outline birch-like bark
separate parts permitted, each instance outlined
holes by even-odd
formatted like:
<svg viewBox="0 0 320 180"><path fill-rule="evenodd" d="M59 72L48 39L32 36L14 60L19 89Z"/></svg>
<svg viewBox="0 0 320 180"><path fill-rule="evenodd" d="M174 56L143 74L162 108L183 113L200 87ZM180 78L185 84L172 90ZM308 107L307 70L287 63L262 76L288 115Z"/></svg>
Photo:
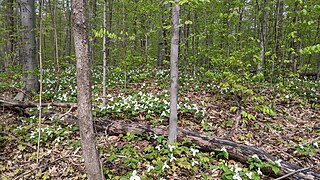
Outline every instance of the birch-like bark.
<svg viewBox="0 0 320 180"><path fill-rule="evenodd" d="M21 14L22 20L21 24L23 28L22 33L22 50L21 59L23 63L24 76L23 78L25 83L24 87L27 93L28 94L32 94L30 95L37 93L39 90L39 85L37 73L36 71L37 69L36 47L35 28L35 17L34 4L34 0L21 0ZM24 97L24 95L20 95L19 98L17 94L17 99L22 100Z"/></svg>

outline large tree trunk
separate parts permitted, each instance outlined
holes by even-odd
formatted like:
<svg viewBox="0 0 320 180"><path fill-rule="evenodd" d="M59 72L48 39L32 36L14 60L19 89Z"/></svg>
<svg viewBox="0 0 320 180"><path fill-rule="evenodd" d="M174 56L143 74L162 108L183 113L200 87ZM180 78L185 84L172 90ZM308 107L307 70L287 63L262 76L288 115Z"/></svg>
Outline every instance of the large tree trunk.
<svg viewBox="0 0 320 180"><path fill-rule="evenodd" d="M91 66L89 52L88 32L87 31L85 12L85 5L84 0L75 0L72 2L73 12L73 22L74 40L77 64L77 92L78 106L79 122L81 141L83 152L84 161L88 176L88 180L100 180L104 179L102 168L99 160L99 156L96 147L96 143L94 131L93 127L92 106L91 79Z"/></svg>
<svg viewBox="0 0 320 180"><path fill-rule="evenodd" d="M32 95L38 92L39 90L39 85L37 73L37 65L36 50L35 27L35 17L34 4L34 0L21 0L21 10L22 22L21 24L24 29L22 31L22 52L21 57L20 57L23 63L23 69L24 73L23 78L25 84L24 85L24 89L28 95ZM15 97L19 100L23 100L24 99L24 95L23 94L19 94Z"/></svg>
<svg viewBox="0 0 320 180"><path fill-rule="evenodd" d="M177 112L178 90L178 70L179 38L179 12L180 8L178 4L178 0L175 0L175 4L172 10L172 26L173 24L172 33L171 47L170 62L171 65L170 72L170 114L169 127L169 131L168 144L174 143L176 141L177 135Z"/></svg>

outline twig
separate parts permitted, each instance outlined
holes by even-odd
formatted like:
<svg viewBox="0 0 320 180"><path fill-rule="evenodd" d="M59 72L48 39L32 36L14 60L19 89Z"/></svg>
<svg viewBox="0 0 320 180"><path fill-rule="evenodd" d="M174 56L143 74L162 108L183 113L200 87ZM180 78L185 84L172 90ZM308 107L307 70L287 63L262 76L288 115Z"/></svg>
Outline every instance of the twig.
<svg viewBox="0 0 320 180"><path fill-rule="evenodd" d="M320 136L318 136L318 137L311 140L303 144L303 146L314 142L320 139Z"/></svg>
<svg viewBox="0 0 320 180"><path fill-rule="evenodd" d="M293 171L292 172L280 177L275 179L276 180L280 180L295 174L301 172L312 168L316 166L316 165L308 167L307 167Z"/></svg>
<svg viewBox="0 0 320 180"><path fill-rule="evenodd" d="M74 107L73 105L67 112L59 116L59 120L60 119L66 115L71 112L71 111Z"/></svg>

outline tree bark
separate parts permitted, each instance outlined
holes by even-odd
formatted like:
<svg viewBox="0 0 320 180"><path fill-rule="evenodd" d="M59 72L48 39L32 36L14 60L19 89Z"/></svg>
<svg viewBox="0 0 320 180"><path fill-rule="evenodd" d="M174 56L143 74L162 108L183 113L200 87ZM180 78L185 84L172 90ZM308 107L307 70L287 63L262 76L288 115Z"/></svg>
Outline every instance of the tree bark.
<svg viewBox="0 0 320 180"><path fill-rule="evenodd" d="M91 79L91 66L89 52L89 45L85 11L85 4L84 0L75 0L72 2L73 14L73 27L74 37L75 51L77 63L77 94L78 104L79 124L81 140L81 145L82 143L84 161L89 180L103 180L104 177L97 149L96 148L96 143L94 131L93 127L92 106Z"/></svg>
<svg viewBox="0 0 320 180"><path fill-rule="evenodd" d="M257 74L259 74L262 70L264 66L265 60L265 54L266 46L265 48L266 32L267 15L266 10L266 0L264 0L262 5L259 8L259 5L258 0L256 0L256 3L259 10L262 8L262 13L260 19L260 60L257 67Z"/></svg>
<svg viewBox="0 0 320 180"><path fill-rule="evenodd" d="M171 83L170 90L170 114L169 127L169 131L168 144L171 144L175 142L177 138L177 112L178 90L178 66L179 44L179 12L180 8L178 4L178 0L173 1L176 3L173 7L172 12L172 26L173 24L172 33L171 47L170 62L171 66L170 71L170 85Z"/></svg>
<svg viewBox="0 0 320 180"><path fill-rule="evenodd" d="M163 17L162 13L159 13L159 18L160 26L158 30L158 42L157 59L157 66L160 70L162 66L163 65L164 53L163 46L164 42L163 37L164 39L163 32ZM160 2L162 1L160 0L159 0Z"/></svg>
<svg viewBox="0 0 320 180"><path fill-rule="evenodd" d="M295 75L297 72L297 68L298 54L298 48L299 46L298 41L298 37L293 37L291 42L291 46L293 50L294 51L290 52L292 63L292 70ZM298 23L299 17L297 12L299 9L299 2L297 1L295 2L294 11L295 13L293 19L292 18L294 26L295 36L298 36Z"/></svg>
<svg viewBox="0 0 320 180"><path fill-rule="evenodd" d="M21 57L20 57L23 63L23 69L24 73L23 77L24 81L24 88L27 94L32 95L39 92L39 85L38 78L36 70L37 70L36 46L35 31L35 17L34 4L34 0L21 0L21 12L22 22L21 24L24 29L22 31L22 52ZM24 96L20 94L19 96L19 94L15 97L19 100L23 100Z"/></svg>
<svg viewBox="0 0 320 180"><path fill-rule="evenodd" d="M10 63L14 64L14 56L15 39L13 36L15 32L14 24L14 1L12 0L6 0L6 5L5 3L6 9L6 13L5 17L6 21L6 30L7 30L5 34L6 41L5 46L3 62L3 67L1 67L0 66L0 70L3 68L4 71L8 68Z"/></svg>
<svg viewBox="0 0 320 180"><path fill-rule="evenodd" d="M59 79L60 74L60 70L59 59L58 60L59 56L58 39L57 29L56 20L56 10L57 2L54 0L49 0L49 5L51 8L51 16L53 32L54 42L54 61L56 77L57 82L56 83L56 89L58 89L59 83L60 77Z"/></svg>
<svg viewBox="0 0 320 180"><path fill-rule="evenodd" d="M108 15L109 13L108 20L108 31L111 32L112 30L112 26L113 10L113 0L108 0ZM107 59L109 63L109 65L113 65L114 63L112 61L112 53L111 44L111 40L108 36L107 38L107 50L106 48L107 52Z"/></svg>
<svg viewBox="0 0 320 180"><path fill-rule="evenodd" d="M70 1L67 0L66 3L65 11L66 21L66 25L65 30L66 32L65 45L64 60L65 61L69 63L71 63L71 57L72 41L71 24L71 10Z"/></svg>
<svg viewBox="0 0 320 180"><path fill-rule="evenodd" d="M107 19L106 15L107 11L107 2L108 1L104 0L104 4L103 19L103 28L104 32L103 41L103 86L102 103L104 107L106 104L106 74L107 62L106 57L107 59L106 40L107 42L106 27L106 23Z"/></svg>

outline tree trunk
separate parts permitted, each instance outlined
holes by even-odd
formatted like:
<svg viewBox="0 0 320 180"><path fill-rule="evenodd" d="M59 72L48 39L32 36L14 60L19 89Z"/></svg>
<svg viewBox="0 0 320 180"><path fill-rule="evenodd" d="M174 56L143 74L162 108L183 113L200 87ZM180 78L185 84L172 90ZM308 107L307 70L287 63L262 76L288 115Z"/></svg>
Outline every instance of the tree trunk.
<svg viewBox="0 0 320 180"><path fill-rule="evenodd" d="M179 12L180 8L178 4L178 0L173 1L176 3L173 7L172 12L172 26L173 24L172 33L171 47L170 62L171 65L170 72L170 114L169 127L169 131L168 144L172 144L172 143L176 142L177 136L177 112L178 90L178 70L179 38Z"/></svg>
<svg viewBox="0 0 320 180"><path fill-rule="evenodd" d="M94 131L93 127L92 106L91 78L91 65L89 53L89 47L87 27L86 23L85 8L85 4L84 0L73 0L72 4L73 12L73 25L74 37L75 51L77 63L77 95L78 103L79 125L80 131L81 141L83 152L84 161L89 180L103 180L104 177L97 149L96 148L96 143Z"/></svg>
<svg viewBox="0 0 320 180"><path fill-rule="evenodd" d="M291 53L292 66L292 70L295 75L297 72L297 65L298 55L297 57L298 49L298 45L299 47L298 41L298 37L293 37L291 42L291 46L293 50L294 51L289 53ZM295 13L295 16L293 18L294 29L296 33L295 32L295 36L298 36L298 23L299 17L297 12L298 10L298 6L299 2L297 1L296 0L294 9Z"/></svg>
<svg viewBox="0 0 320 180"><path fill-rule="evenodd" d="M59 79L60 71L60 67L58 58L59 58L58 40L57 28L56 23L56 10L57 2L54 0L49 0L49 5L51 8L52 27L53 28L54 46L54 62L55 66L56 80L57 80L56 84L56 88L57 90L59 86L59 82L60 78Z"/></svg>
<svg viewBox="0 0 320 180"><path fill-rule="evenodd" d="M66 1L66 6L65 10L66 14L66 32L65 45L64 60L68 62L69 63L71 63L71 52L72 42L71 25L71 11L70 2L68 1Z"/></svg>
<svg viewBox="0 0 320 180"><path fill-rule="evenodd" d="M103 103L102 103L104 107L106 104L106 67L107 69L106 60L107 56L106 45L107 38L106 31L106 20L107 6L107 2L108 1L104 0L104 4L103 19L103 29L105 33L104 32L103 41L103 92L102 99Z"/></svg>
<svg viewBox="0 0 320 180"><path fill-rule="evenodd" d="M22 31L22 52L21 57L20 57L23 63L23 69L24 73L23 77L24 81L24 88L26 92L26 94L31 95L38 93L39 89L39 85L37 73L37 65L36 50L35 27L35 17L34 4L34 0L21 0L21 12L22 22L21 24L24 29ZM24 100L24 96L19 93L16 97L16 99L20 100Z"/></svg>
<svg viewBox="0 0 320 180"><path fill-rule="evenodd" d="M160 26L158 30L158 43L157 60L157 67L160 68L162 67L163 63L164 56L163 49L164 40L162 39L164 38L163 31L163 17L162 13L159 13L159 18Z"/></svg>
<svg viewBox="0 0 320 180"><path fill-rule="evenodd" d="M271 80L271 84L273 83L273 79L274 75L275 65L278 61L278 58L279 60L281 56L280 49L280 42L281 34L280 27L282 20L282 16L283 12L282 11L283 3L281 0L277 0L277 2L275 11L275 15L274 32L274 48L273 53L277 56L273 59L272 60L272 68L271 73L272 77L270 78Z"/></svg>
<svg viewBox="0 0 320 180"><path fill-rule="evenodd" d="M258 64L257 70L257 74L259 74L261 72L265 62L265 48L266 30L267 17L266 12L266 0L264 0L261 8L260 9L258 1L256 1L259 11L262 7L262 13L260 19L260 60Z"/></svg>
<svg viewBox="0 0 320 180"><path fill-rule="evenodd" d="M113 5L113 0L109 0L108 3L108 11L109 15L108 20L108 31L111 32L112 28L112 16L113 18L112 14L113 15L112 11L113 7L112 9ZM111 40L108 36L107 38L107 46L106 44L107 48L107 57L109 64L109 65L113 65L114 63L112 61L112 57L111 44Z"/></svg>
<svg viewBox="0 0 320 180"><path fill-rule="evenodd" d="M127 49L126 48L126 35L125 37L126 31L125 19L126 17L125 4L124 0L122 0L122 27L123 31L122 38L122 53L123 65L124 81L124 87L126 90L127 84L127 68L126 53Z"/></svg>
<svg viewBox="0 0 320 180"><path fill-rule="evenodd" d="M6 40L4 54L3 63L3 67L1 67L0 70L3 68L4 71L8 68L10 64L14 62L14 53L15 41L13 35L15 34L14 21L14 1L12 0L6 0L6 16L5 14L6 20L6 29L5 38Z"/></svg>

